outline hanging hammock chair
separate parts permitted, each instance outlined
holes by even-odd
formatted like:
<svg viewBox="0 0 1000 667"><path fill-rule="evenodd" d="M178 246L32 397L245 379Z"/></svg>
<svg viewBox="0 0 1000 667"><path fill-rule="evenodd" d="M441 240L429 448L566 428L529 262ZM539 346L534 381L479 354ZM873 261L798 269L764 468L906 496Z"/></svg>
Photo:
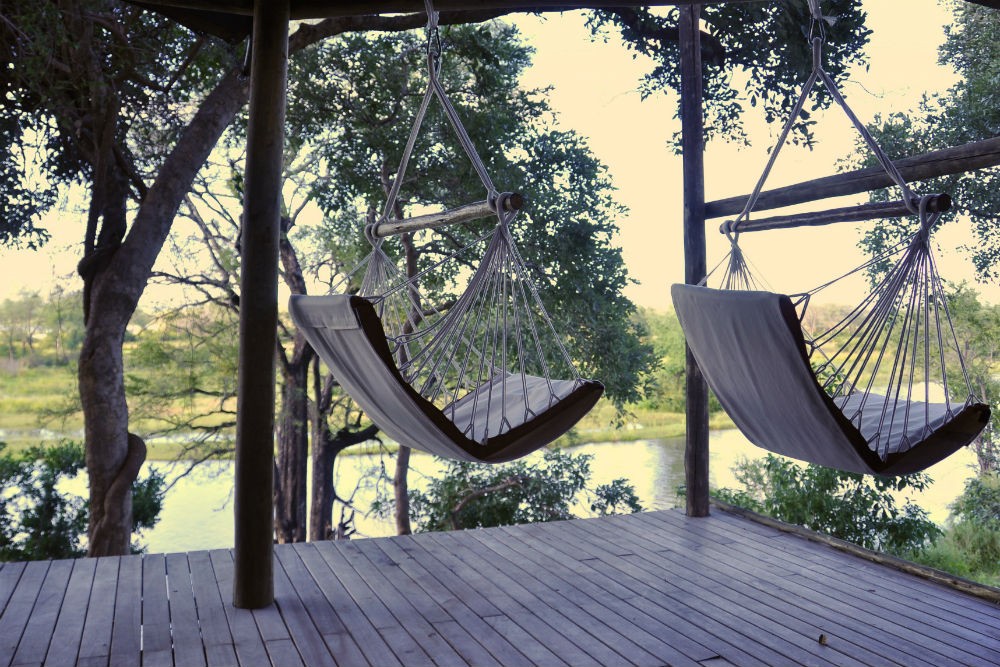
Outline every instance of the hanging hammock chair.
<svg viewBox="0 0 1000 667"><path fill-rule="evenodd" d="M498 192L439 80L440 56L436 13L428 1L428 84L380 219L365 230L373 249L364 264L365 271L358 293L323 296L293 296L288 307L296 324L344 388L376 425L397 443L440 456L475 462L499 463L516 459L548 444L568 430L591 409L603 393L603 384L579 376L539 297L529 269L516 246L509 227L517 214L509 193ZM490 233L453 255L412 276L402 275L384 250L379 228L401 222L392 218L407 165L429 106L436 97L486 190L488 206L499 222ZM459 255L485 245L485 250L465 290L446 308L429 307L418 289L421 278Z"/></svg>
<svg viewBox="0 0 1000 667"><path fill-rule="evenodd" d="M846 471L890 476L912 473L926 468L972 442L984 430L991 411L973 392L949 315L947 300L930 246L930 232L941 213L931 211L932 196L917 197L848 105L821 64L822 37L813 37L813 70L742 213L722 228L732 241L721 289L678 284L671 287L674 306L689 346L711 389L736 425L752 443L778 454ZM738 244L741 225L746 223L783 144L816 82L821 80L903 194L903 200L921 224L913 237L844 276L865 270L875 276L887 262L895 262L863 301L826 332L810 336L802 328L810 297L840 278L793 297L764 290L755 278ZM822 23L816 2L811 0L815 28Z"/></svg>

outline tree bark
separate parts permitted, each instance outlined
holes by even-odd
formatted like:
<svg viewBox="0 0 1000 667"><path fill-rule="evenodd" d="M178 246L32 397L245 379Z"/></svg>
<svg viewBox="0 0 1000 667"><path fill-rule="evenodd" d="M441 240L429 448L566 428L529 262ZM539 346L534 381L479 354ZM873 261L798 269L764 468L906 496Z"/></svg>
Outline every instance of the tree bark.
<svg viewBox="0 0 1000 667"><path fill-rule="evenodd" d="M309 359L282 364L281 409L277 426L277 455L275 469L275 529L277 543L304 542L307 535L307 489L308 432L309 428L307 390Z"/></svg>
<svg viewBox="0 0 1000 667"><path fill-rule="evenodd" d="M129 433L122 360L122 344L126 327L148 282L154 263L162 249L178 209L195 178L222 135L248 101L248 83L238 67L225 73L198 109L163 162L152 185L144 192L127 235L101 258L101 264L84 280L87 323L78 374L83 410L87 466L90 484L89 556L127 555L131 530L131 483L135 478L145 449L138 437ZM402 30L422 26L425 20L421 15L334 18L302 26L290 37L289 50L291 54L326 38L351 30ZM507 12L495 11L488 14L459 12L442 19L442 23L485 20ZM94 225L87 225L86 248L98 247L104 239L97 238L96 216L92 214ZM108 199L96 191L91 213L95 213ZM110 162L95 165L95 170Z"/></svg>
<svg viewBox="0 0 1000 667"><path fill-rule="evenodd" d="M395 504L394 512L397 535L408 535L412 533L410 518L410 506L408 494L408 474L411 449L405 446L399 446L393 480L393 485Z"/></svg>
<svg viewBox="0 0 1000 667"><path fill-rule="evenodd" d="M302 334L296 330L291 357L287 356L278 341L278 356L281 372L281 410L277 426L277 457L275 469L275 522L276 538L279 543L302 542L307 539L307 486L309 446L308 373L314 354ZM281 221L281 236L279 242L279 255L283 270L283 277L292 294L306 294L306 287L297 253L286 236L295 222L285 216Z"/></svg>

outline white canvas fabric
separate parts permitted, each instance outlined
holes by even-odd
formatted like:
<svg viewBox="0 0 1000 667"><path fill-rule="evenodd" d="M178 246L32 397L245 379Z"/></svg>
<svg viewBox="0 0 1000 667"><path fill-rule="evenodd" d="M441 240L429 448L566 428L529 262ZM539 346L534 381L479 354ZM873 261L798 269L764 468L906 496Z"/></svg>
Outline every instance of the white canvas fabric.
<svg viewBox="0 0 1000 667"><path fill-rule="evenodd" d="M944 404L911 403L908 409L896 409L894 417L882 418L886 397L868 393L861 417L855 416L863 396L858 393L843 401L844 413L820 387L810 367L799 321L789 296L760 291L721 290L689 285L672 286L673 304L692 352L709 385L734 422L752 443L775 453L846 471L890 475L914 472L939 461L976 438L989 418L989 407L979 403L954 406L950 413Z"/></svg>
<svg viewBox="0 0 1000 667"><path fill-rule="evenodd" d="M346 295L293 296L288 307L297 325L343 387L387 436L400 444L441 456L463 460L495 463L517 458L547 444L573 426L596 402L604 390L601 384L591 380L550 381L540 377L511 375L483 385L442 411L422 397L404 381L392 361L383 330L371 304L361 297ZM525 411L525 396L530 409Z"/></svg>

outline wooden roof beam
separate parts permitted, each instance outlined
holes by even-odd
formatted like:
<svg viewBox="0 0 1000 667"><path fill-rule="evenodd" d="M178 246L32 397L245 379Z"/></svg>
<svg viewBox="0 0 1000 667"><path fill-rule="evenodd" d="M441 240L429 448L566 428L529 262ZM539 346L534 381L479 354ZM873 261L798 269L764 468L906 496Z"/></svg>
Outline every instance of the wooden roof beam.
<svg viewBox="0 0 1000 667"><path fill-rule="evenodd" d="M698 4L696 0L655 0L639 3L634 0L581 0L574 2L563 0L436 0L434 4L437 11L458 11L503 10L509 12L538 12L563 11L586 8L632 7L641 5L668 6ZM340 1L328 0L292 0L290 18L295 19L311 19L398 13L424 13L423 0L382 0L378 2L355 0ZM142 0L141 4L152 9L165 8L206 11L237 15L253 16L253 0ZM722 3L749 2L756 0L715 0Z"/></svg>

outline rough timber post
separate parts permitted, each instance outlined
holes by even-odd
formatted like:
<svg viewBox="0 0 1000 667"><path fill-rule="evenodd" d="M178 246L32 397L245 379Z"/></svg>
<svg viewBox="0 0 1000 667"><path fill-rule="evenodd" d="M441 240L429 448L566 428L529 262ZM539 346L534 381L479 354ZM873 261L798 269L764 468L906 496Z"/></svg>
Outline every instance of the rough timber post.
<svg viewBox="0 0 1000 667"><path fill-rule="evenodd" d="M690 284L697 283L704 277L706 270L704 175L703 153L704 149L702 100L703 88L699 23L700 5L680 6L679 30L680 44L682 143L683 159L683 213L685 268L685 281ZM709 449L708 434L708 389L702 374L688 348L686 358L686 440L685 457L686 511L689 516L700 517L709 515L708 478Z"/></svg>
<svg viewBox="0 0 1000 667"><path fill-rule="evenodd" d="M261 608L273 603L273 499L275 367L280 199L288 51L289 0L254 0L251 74L243 226L241 238L241 288L238 397L235 469L235 533L234 606L242 608Z"/></svg>

